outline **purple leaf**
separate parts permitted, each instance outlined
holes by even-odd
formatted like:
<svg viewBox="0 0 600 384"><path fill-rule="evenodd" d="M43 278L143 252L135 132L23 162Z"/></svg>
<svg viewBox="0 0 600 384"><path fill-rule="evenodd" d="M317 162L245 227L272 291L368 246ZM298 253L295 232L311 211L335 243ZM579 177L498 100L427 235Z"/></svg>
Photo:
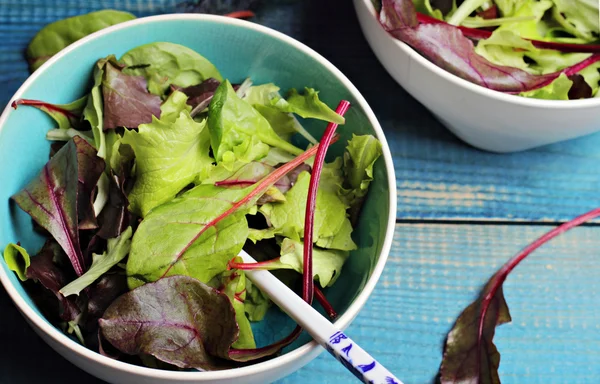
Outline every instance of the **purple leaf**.
<svg viewBox="0 0 600 384"><path fill-rule="evenodd" d="M238 338L238 327L235 320L235 312L227 296L193 278L185 276L171 276L142 286L120 297L112 303L99 321L102 334L110 343L124 353L133 355L144 354L151 355L162 361L184 368L211 370L218 368L220 358L227 358L230 346Z"/></svg>
<svg viewBox="0 0 600 384"><path fill-rule="evenodd" d="M176 89L184 93L188 97L187 104L194 108L199 104L203 102L212 98L216 89L220 86L220 81L213 78L208 78L202 82L202 83L184 88L174 87Z"/></svg>
<svg viewBox="0 0 600 384"><path fill-rule="evenodd" d="M472 41L465 37L460 30L452 26L443 24L421 24L414 28L395 29L389 33L411 46L438 66L464 79L493 90L508 92L521 92L536 89L546 85L558 77L559 73L555 73L544 75L534 75L516 68L496 65L476 53Z"/></svg>
<svg viewBox="0 0 600 384"><path fill-rule="evenodd" d="M577 99L587 98L591 98L593 92L591 86L587 83L582 75L578 74L575 74L568 77L573 83L568 93L568 97L570 100Z"/></svg>
<svg viewBox="0 0 600 384"><path fill-rule="evenodd" d="M379 20L382 26L388 31L409 27L408 28L416 27L418 23L416 10L412 0L383 0L382 3Z"/></svg>
<svg viewBox="0 0 600 384"><path fill-rule="evenodd" d="M98 219L101 224L100 230L97 232L97 236L106 239L118 237L130 224L132 216L128 209L129 202L125 190L125 185L127 181L124 177L114 175L110 178L109 191L109 198L107 204L100 214Z"/></svg>
<svg viewBox="0 0 600 384"><path fill-rule="evenodd" d="M55 300L50 300L46 303L49 310L52 314L57 313L62 320L67 321L72 321L80 314L80 310L74 299L65 297L59 292L62 287L68 283L69 279L65 274L53 261L59 258L62 251L59 245L52 240L48 240L40 252L35 256L31 258L31 263L26 272L26 277L37 281L47 290L52 293L58 301L58 307Z"/></svg>
<svg viewBox="0 0 600 384"><path fill-rule="evenodd" d="M98 324L98 319L100 319L106 310L115 299L128 291L126 276L123 274L115 273L111 273L103 276L93 285L87 290L87 295L88 299L87 306L87 330L97 330Z"/></svg>
<svg viewBox="0 0 600 384"><path fill-rule="evenodd" d="M79 219L77 206L79 185L87 185L92 178L87 175L82 176L82 183L79 182L79 169L97 172L99 165L96 163L103 161L93 154L95 151L85 140L75 137L58 151L43 168L39 175L22 190L12 197L18 205L34 219L37 223L51 234L64 250L78 276L84 274L85 266L80 246L78 226Z"/></svg>
<svg viewBox="0 0 600 384"><path fill-rule="evenodd" d="M77 205L79 225L80 230L96 229L98 227L96 219L96 215L93 207L94 191L100 176L105 168L104 160L96 155L96 150L89 145L80 144L77 149L78 169L78 186ZM78 138L78 142L83 141Z"/></svg>
<svg viewBox="0 0 600 384"><path fill-rule="evenodd" d="M135 129L141 124L152 122L152 116L160 118L160 110L161 100L159 96L149 93L147 89L147 80L142 76L136 76L123 74L121 67L116 67L111 60L106 60L104 67L104 77L102 83L102 90L104 106L104 130L113 129L120 127L125 127Z"/></svg>

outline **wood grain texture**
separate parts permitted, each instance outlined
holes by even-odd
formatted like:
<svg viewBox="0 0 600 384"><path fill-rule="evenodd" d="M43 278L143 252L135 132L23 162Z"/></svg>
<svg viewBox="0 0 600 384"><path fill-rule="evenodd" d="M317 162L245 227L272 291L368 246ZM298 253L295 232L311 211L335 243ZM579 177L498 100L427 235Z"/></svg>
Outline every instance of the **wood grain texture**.
<svg viewBox="0 0 600 384"><path fill-rule="evenodd" d="M488 225L398 224L396 230L393 250L379 284L363 310L347 331L348 335L407 384L432 383L440 363L444 338L458 315L476 296L482 285L500 265L525 245L548 230L552 226ZM600 263L597 257L600 241L596 227L581 227L559 237L533 254L516 269L506 282L505 293L514 321L498 328L496 343L502 355L500 371L503 384L524 383L596 383L600 373L600 326L597 321L600 311L598 304ZM0 384L6 376L15 384L36 382L42 377L49 383L75 384L87 380L90 384L101 383L70 365L43 343L25 323L2 291L0 295L0 340L11 348L0 348ZM354 382L353 376L324 352L318 359L278 383L332 384ZM28 368L33 355L39 363L34 370Z"/></svg>

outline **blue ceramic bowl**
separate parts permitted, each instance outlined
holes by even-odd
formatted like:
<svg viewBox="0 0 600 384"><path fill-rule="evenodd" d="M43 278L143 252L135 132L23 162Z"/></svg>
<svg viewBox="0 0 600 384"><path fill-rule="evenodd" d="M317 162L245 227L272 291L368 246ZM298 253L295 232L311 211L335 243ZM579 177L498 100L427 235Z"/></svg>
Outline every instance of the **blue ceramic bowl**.
<svg viewBox="0 0 600 384"><path fill-rule="evenodd" d="M278 32L249 22L217 16L175 14L138 19L103 30L79 41L55 56L35 72L15 94L14 98L38 99L54 103L66 103L81 97L89 89L93 65L100 58L113 54L119 57L131 48L151 42L166 41L181 44L195 50L215 64L225 78L237 83L250 76L255 83L275 82L284 90L291 88L313 87L320 90L320 98L333 107L342 99L350 100L352 107L346 115L347 124L338 129L343 139L330 150L332 156L341 154L346 140L353 134L374 134L383 143L383 156L375 165L375 178L355 236L359 249L352 254L335 285L328 292L328 296L341 314L335 324L342 329L347 327L362 308L380 276L391 246L396 216L396 187L392 158L381 128L366 101L345 76L330 63L306 46ZM216 372L172 372L139 367L110 359L85 348L69 338L44 319L15 276L1 260L0 265L0 279L13 301L37 333L55 350L77 366L102 379L114 383L179 383L183 382L240 383L260 383L271 382L300 368L318 355L322 349L306 335L285 350L281 356L247 367ZM33 108L21 108L13 111L8 105L0 119L0 243L2 250L8 242L19 241L32 252L42 246L43 239L33 231L29 216L9 201L10 196L24 187L40 170L48 159L49 145L44 134L55 125L44 113ZM254 324L259 345L287 332L292 324L277 308L273 308L264 322ZM305 122L306 128L319 138L325 125L315 120Z"/></svg>

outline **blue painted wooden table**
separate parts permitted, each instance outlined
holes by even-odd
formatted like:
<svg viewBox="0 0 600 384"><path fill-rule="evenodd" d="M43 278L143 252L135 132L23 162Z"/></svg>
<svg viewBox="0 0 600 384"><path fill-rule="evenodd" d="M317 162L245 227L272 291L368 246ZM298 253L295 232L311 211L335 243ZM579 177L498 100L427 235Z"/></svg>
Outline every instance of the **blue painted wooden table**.
<svg viewBox="0 0 600 384"><path fill-rule="evenodd" d="M271 0L254 21L287 33L312 47L340 68L365 96L379 118L392 148L398 182L398 216L393 248L384 274L365 308L347 332L406 383L433 383L440 362L444 337L463 308L475 298L480 287L503 262L529 242L558 223L600 205L600 134L522 153L503 155L484 153L461 143L391 79L374 57L362 35L349 0L313 1ZM597 383L600 376L600 309L598 298L600 290L598 251L600 244L599 231L594 224L576 229L543 247L514 271L505 284L505 292L514 321L499 328L495 339L502 356L500 372L503 383ZM139 16L177 11L177 0L128 1L45 0L0 0L0 107L4 105L29 74L22 52L35 32L50 21L107 7L125 9ZM42 342L24 322L4 292L0 288L0 383L101 383L59 357ZM279 383L350 383L354 378L325 353L321 357Z"/></svg>

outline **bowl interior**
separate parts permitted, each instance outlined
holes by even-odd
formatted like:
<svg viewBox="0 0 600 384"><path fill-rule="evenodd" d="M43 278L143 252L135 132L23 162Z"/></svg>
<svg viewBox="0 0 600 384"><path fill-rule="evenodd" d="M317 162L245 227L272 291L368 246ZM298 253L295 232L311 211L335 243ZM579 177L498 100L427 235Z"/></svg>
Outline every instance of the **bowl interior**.
<svg viewBox="0 0 600 384"><path fill-rule="evenodd" d="M119 57L133 47L156 41L167 41L184 45L199 52L217 66L223 76L233 82L240 82L248 76L256 83L275 82L284 91L290 88L314 87L320 91L320 98L334 108L341 99L348 99L354 105L347 114L347 124L338 129L343 139L331 148L329 158L341 154L346 141L353 134L375 134L365 113L345 85L333 75L325 65L286 42L260 31L223 21L183 19L169 20L162 19L131 25L102 34L71 50L51 65L37 71L35 80L17 97L42 100L54 103L67 103L85 94L90 86L92 68L97 59L113 54ZM53 121L35 108L21 107L14 111L6 111L6 119L0 130L0 247L4 248L7 243L19 241L34 255L41 246L44 240L33 231L29 216L8 199L35 177L48 159L49 143L45 138L45 132L54 127ZM344 268L341 276L327 294L340 315L346 311L367 282L381 252L391 211L390 202L390 188L385 163L382 157L375 166L376 176L354 237L360 248L352 254ZM265 322L254 323L257 344L261 345L280 337L293 327L293 323L276 308L272 308ZM7 267L2 258L0 264L21 296L30 306L35 307L16 277ZM313 120L303 123L317 138L323 133L326 123ZM308 342L309 338L305 335L286 351Z"/></svg>

